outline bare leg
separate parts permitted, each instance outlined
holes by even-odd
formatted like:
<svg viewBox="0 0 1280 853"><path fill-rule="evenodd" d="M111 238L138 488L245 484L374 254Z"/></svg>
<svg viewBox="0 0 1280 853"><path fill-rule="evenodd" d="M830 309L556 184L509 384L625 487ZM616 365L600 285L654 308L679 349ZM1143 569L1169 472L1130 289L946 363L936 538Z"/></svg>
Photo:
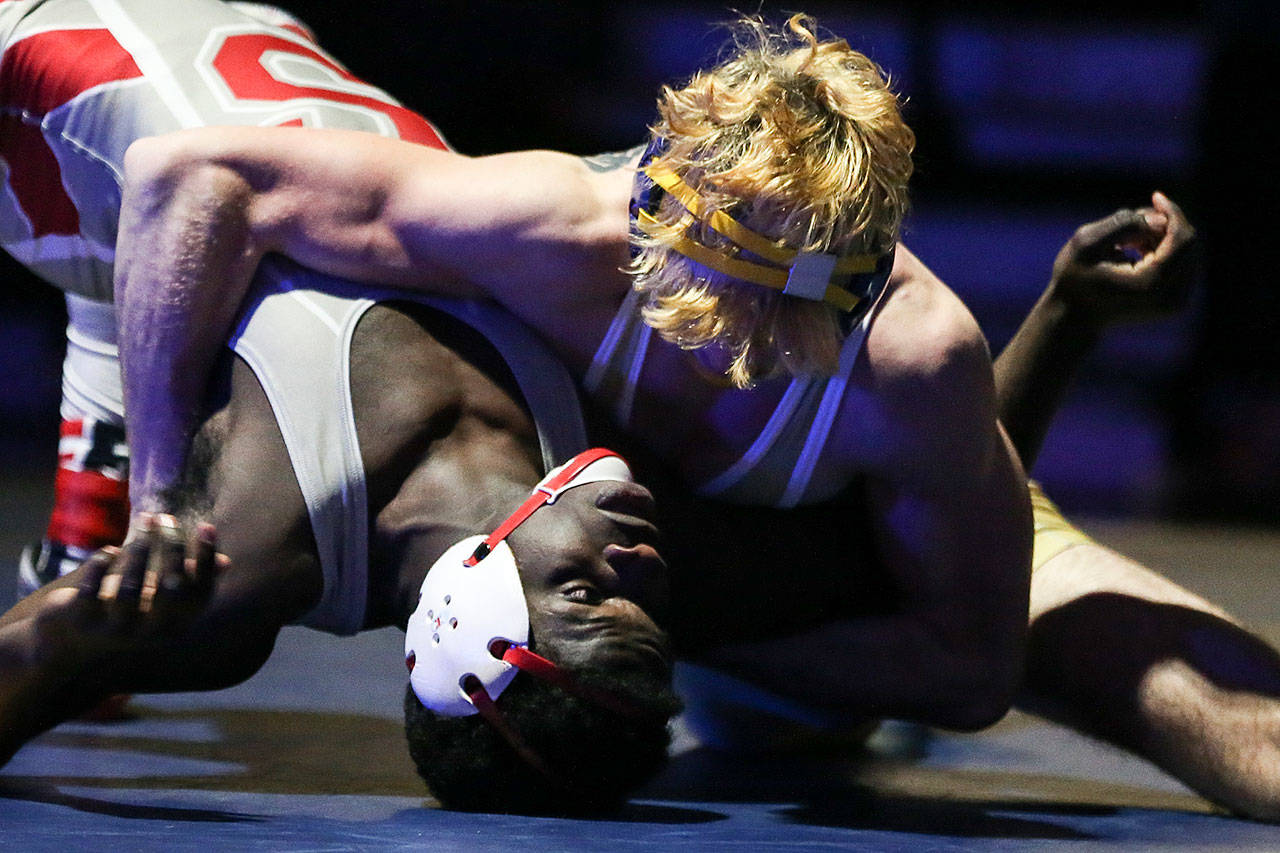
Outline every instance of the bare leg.
<svg viewBox="0 0 1280 853"><path fill-rule="evenodd" d="M1174 775L1206 797L1238 813L1260 819L1280 820L1280 654L1244 629L1225 612L1161 576L1101 545L1083 543L1058 554L1035 572L1032 579L1028 669L1022 707L1139 753Z"/></svg>

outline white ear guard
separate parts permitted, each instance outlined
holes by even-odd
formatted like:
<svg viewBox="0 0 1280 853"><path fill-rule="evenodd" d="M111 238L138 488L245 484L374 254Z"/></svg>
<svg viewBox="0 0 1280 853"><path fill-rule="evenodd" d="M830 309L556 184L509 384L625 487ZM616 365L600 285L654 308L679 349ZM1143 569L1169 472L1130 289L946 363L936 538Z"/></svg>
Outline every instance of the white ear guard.
<svg viewBox="0 0 1280 853"><path fill-rule="evenodd" d="M517 669L490 653L490 644L497 639L524 646L529 638L529 616L514 556L506 542L500 542L485 559L470 567L465 563L485 537L478 535L458 541L441 556L428 572L421 588L419 602L407 625L405 648L413 690L425 707L443 716L463 716L477 713L460 682L469 674L476 676L492 696L496 697L516 675Z"/></svg>
<svg viewBox="0 0 1280 853"><path fill-rule="evenodd" d="M502 655L507 647L525 648L529 640L529 616L514 554L504 539L540 507L555 502L565 490L601 480L632 481L631 471L621 456L600 448L584 452L551 472L535 487L529 498L488 537L471 536L450 547L432 566L421 586L419 602L406 627L405 653L412 689L425 707L444 717L477 714L471 690L462 686L474 677L492 700L514 679L518 664L532 655Z"/></svg>

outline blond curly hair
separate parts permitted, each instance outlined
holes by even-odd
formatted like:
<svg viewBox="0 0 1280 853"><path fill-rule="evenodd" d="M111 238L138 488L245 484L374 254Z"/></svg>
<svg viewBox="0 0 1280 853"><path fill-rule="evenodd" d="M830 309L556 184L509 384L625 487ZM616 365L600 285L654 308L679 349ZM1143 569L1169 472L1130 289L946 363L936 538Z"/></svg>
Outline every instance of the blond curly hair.
<svg viewBox="0 0 1280 853"><path fill-rule="evenodd" d="M664 88L658 102L659 118L650 131L665 144L655 163L678 174L698 192L700 213L691 226L684 206L668 195L654 214L661 226L633 237L636 255L628 269L643 297L643 319L666 339L688 350L719 342L732 358L726 375L740 388L780 369L793 373L833 373L844 334L835 308L746 283L700 265L671 248L683 235L723 252L755 260L706 224L713 211L722 210L753 231L805 252L884 254L894 248L908 207L907 184L912 171L913 133L902 120L899 101L879 67L842 40L818 41L812 18L795 14L782 32L755 16L733 23L732 55L717 66L697 73L682 89Z"/></svg>

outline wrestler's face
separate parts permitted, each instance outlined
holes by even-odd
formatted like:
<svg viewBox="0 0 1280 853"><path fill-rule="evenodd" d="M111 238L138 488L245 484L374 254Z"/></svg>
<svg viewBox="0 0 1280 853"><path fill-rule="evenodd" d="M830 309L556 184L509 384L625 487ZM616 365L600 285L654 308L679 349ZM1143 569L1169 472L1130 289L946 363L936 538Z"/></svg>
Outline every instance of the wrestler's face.
<svg viewBox="0 0 1280 853"><path fill-rule="evenodd" d="M654 546L657 536L652 495L635 483L608 481L570 488L554 503L537 510L509 538L518 563L529 612L531 631L538 649L569 669L583 665L638 664L666 676L672 663L666 633L659 628L667 604L668 586L667 567Z"/></svg>

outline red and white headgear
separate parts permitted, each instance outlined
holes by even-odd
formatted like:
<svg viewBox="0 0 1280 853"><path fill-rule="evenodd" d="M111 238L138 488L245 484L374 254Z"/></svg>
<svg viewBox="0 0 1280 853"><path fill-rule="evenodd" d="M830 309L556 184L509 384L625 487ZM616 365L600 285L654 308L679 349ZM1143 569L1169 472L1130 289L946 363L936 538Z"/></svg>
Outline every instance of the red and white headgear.
<svg viewBox="0 0 1280 853"><path fill-rule="evenodd" d="M412 687L421 704L438 715L453 717L481 713L511 741L510 733L492 703L521 669L623 714L632 715L635 709L615 697L579 686L569 674L529 650L529 615L514 555L505 538L538 509L554 502L568 489L598 481L633 481L628 464L614 451L598 448L583 452L548 474L534 489L528 499L487 537L472 536L449 548L429 570L421 587L419 602L406 628L405 653Z"/></svg>

